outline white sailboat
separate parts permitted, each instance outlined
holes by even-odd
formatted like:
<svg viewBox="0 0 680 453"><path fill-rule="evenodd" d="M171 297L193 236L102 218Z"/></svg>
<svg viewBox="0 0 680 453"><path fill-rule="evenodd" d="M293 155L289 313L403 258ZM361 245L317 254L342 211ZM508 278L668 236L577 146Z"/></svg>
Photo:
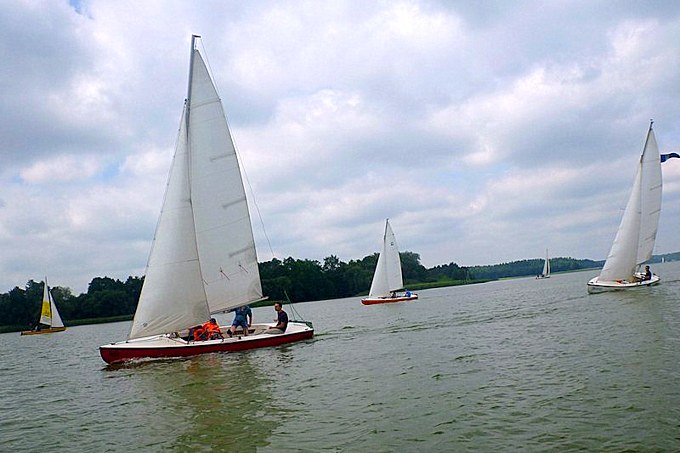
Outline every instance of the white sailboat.
<svg viewBox="0 0 680 453"><path fill-rule="evenodd" d="M396 293L403 288L402 272L400 258L398 248L394 234L389 223L389 218L386 222L382 251L379 255L368 297L361 300L363 305L368 305L413 300L418 299L418 295L407 290L401 294Z"/></svg>
<svg viewBox="0 0 680 453"><path fill-rule="evenodd" d="M20 335L31 335L52 333L66 330L62 320L52 297L50 289L47 282L47 278L45 277L42 302L41 307L41 312L39 322L33 330L26 331L22 331Z"/></svg>
<svg viewBox="0 0 680 453"><path fill-rule="evenodd" d="M276 323L252 325L250 335L194 342L187 334L190 327L207 322L212 314L223 312L263 299L255 246L245 192L235 149L220 99L204 60L195 45L197 36L192 36L188 92L165 196L147 266L144 283L128 340L100 346L100 355L109 364L137 358L187 356L211 352L240 350L271 346L307 339L313 336L312 323L290 322L283 334L267 334Z"/></svg>
<svg viewBox="0 0 680 453"><path fill-rule="evenodd" d="M550 278L550 264L548 252L548 249L546 249L546 257L544 263L543 269L541 274L537 275L536 279L541 279Z"/></svg>
<svg viewBox="0 0 680 453"><path fill-rule="evenodd" d="M640 267L651 258L655 243L661 206L662 184L660 157L651 122L639 162L634 184L617 233L600 275L590 280L587 284L589 293L649 286L660 282L659 276L652 274L650 278L640 271Z"/></svg>

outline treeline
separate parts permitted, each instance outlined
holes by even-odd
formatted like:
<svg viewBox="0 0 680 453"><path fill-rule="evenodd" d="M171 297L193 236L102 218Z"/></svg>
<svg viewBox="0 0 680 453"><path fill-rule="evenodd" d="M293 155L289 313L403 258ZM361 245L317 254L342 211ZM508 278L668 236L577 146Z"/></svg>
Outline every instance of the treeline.
<svg viewBox="0 0 680 453"><path fill-rule="evenodd" d="M88 292L77 296L73 295L70 289L57 286L51 288L51 293L60 314L66 325L75 321L93 319L119 317L133 314L136 308L144 278L130 277L124 282L106 277L97 277L92 280L88 287ZM0 326L6 326L11 328L3 330L18 330L34 326L37 322L42 301L43 291L43 283L30 280L24 289L16 287L7 293L0 295Z"/></svg>
<svg viewBox="0 0 680 453"><path fill-rule="evenodd" d="M301 301L322 300L349 297L368 293L378 258L377 252L360 260L350 260L347 264L334 255L324 258L323 262L312 260L301 260L290 257L283 260L274 259L259 265L260 273L264 294L273 300L286 300L286 294L292 301ZM441 276L445 277L449 280L464 280L465 270L452 263L447 271L433 274L421 264L419 253L408 252L400 252L404 283L405 287L436 280Z"/></svg>
<svg viewBox="0 0 680 453"><path fill-rule="evenodd" d="M281 260L275 259L259 264L263 290L270 300L291 300L297 302L351 297L366 294L370 286L378 257L376 253L358 260L342 261L335 255L327 256L323 261L295 259L291 257ZM82 323L95 319L131 316L135 311L144 277L130 277L124 282L106 277L97 277L92 280L85 294L73 295L70 289L57 286L51 289L53 296L66 325ZM405 288L415 289L476 282L507 277L535 275L542 271L543 259L524 260L488 266L462 267L453 262L428 269L421 264L419 254L407 251L400 253ZM33 326L37 322L42 296L42 283L30 280L24 289L16 287L7 293L0 295L0 326L5 326L3 330L17 330ZM569 258L552 258L551 262L552 272L559 272L601 266L602 262Z"/></svg>
<svg viewBox="0 0 680 453"><path fill-rule="evenodd" d="M470 273L473 278L478 279L497 279L501 278L537 275L542 272L545 259L530 259L492 265L470 267ZM565 272L583 269L602 267L605 261L595 261L587 259L578 259L559 257L557 258L550 258L551 273Z"/></svg>

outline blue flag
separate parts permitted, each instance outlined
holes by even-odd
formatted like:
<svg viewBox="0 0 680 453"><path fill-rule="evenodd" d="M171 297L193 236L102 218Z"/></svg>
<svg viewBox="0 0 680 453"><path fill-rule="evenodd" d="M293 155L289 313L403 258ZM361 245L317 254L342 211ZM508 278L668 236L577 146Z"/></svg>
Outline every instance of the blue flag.
<svg viewBox="0 0 680 453"><path fill-rule="evenodd" d="M677 153L670 153L668 154L661 154L660 157L660 162L662 163L671 158L680 158L680 155Z"/></svg>

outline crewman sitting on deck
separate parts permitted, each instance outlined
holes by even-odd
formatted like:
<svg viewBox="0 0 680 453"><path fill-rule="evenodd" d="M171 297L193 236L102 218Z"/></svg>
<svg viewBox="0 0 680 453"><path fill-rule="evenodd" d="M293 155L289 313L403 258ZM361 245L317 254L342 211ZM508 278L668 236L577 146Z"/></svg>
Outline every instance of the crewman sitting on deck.
<svg viewBox="0 0 680 453"><path fill-rule="evenodd" d="M211 318L208 322L204 323L202 327L206 334L206 339L222 339L224 338L215 318Z"/></svg>
<svg viewBox="0 0 680 453"><path fill-rule="evenodd" d="M196 326L191 328L189 334L189 338L193 340L194 341L204 341L208 338L206 330L204 329L202 325L198 325Z"/></svg>

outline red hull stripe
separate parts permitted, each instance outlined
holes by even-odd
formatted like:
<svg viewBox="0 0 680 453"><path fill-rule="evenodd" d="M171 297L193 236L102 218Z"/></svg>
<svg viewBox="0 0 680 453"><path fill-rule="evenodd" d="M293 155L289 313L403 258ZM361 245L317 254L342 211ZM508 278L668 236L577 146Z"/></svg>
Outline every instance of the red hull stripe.
<svg viewBox="0 0 680 453"><path fill-rule="evenodd" d="M197 347L195 342L188 346L176 346L161 348L100 348L100 353L104 361L110 364L123 362L139 358L152 358L181 357L218 352L231 352L257 348L270 347L288 343L312 338L314 331L310 330L294 334L286 335L270 335L259 340L229 342L207 345L198 345Z"/></svg>
<svg viewBox="0 0 680 453"><path fill-rule="evenodd" d="M391 298L369 299L362 299L362 304L366 305L381 304L398 302L405 301L416 300L418 296L414 296L410 297L403 297Z"/></svg>

